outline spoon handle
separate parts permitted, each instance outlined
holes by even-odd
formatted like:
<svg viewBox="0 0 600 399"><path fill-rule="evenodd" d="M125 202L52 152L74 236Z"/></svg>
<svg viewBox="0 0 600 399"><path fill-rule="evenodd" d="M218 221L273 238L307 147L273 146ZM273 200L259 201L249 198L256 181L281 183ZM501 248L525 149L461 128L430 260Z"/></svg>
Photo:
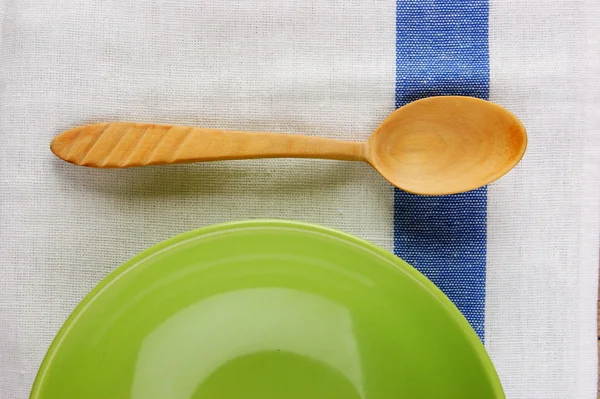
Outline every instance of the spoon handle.
<svg viewBox="0 0 600 399"><path fill-rule="evenodd" d="M358 161L365 161L365 143L347 142L327 138L275 133L230 131L226 130L180 126L123 122L114 122L80 126L56 136L50 146L53 153L64 160L77 165L105 168L116 168L207 161L260 158L316 158Z"/></svg>

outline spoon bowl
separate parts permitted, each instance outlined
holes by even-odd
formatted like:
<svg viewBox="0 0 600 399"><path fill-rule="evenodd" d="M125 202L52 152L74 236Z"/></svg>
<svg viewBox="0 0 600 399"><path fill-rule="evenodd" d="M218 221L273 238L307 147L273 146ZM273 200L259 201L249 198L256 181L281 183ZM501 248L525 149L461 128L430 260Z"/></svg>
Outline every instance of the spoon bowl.
<svg viewBox="0 0 600 399"><path fill-rule="evenodd" d="M193 127L125 122L101 123L79 126L55 137L50 146L53 153L63 160L77 165L104 168L115 168L209 161L258 158L318 158L368 162L396 187L409 192L426 195L441 195L468 191L490 183L504 175L518 163L525 152L527 137L523 125L513 114L500 106L477 98L457 96L441 96L422 99L404 106L391 113L374 132L367 142L348 142L320 137L264 132L245 132Z"/></svg>
<svg viewBox="0 0 600 399"><path fill-rule="evenodd" d="M368 140L367 161L392 184L408 192L432 195L450 194L472 190L492 182L509 172L521 159L526 149L527 137L525 129L516 116L498 105L487 101L471 97L445 96L425 98L406 105L391 113L379 126Z"/></svg>

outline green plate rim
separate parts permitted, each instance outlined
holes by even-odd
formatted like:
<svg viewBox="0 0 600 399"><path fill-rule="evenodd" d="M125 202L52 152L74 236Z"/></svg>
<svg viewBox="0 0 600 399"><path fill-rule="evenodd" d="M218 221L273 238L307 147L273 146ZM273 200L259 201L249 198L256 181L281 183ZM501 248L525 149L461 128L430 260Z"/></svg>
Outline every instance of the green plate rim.
<svg viewBox="0 0 600 399"><path fill-rule="evenodd" d="M91 290L85 296L74 309L63 324L51 343L42 361L35 378L29 398L34 399L39 398L40 391L46 374L51 366L53 358L69 330L86 309L104 290L121 276L143 260L171 246L192 238L198 238L205 235L239 228L258 227L288 227L331 236L361 247L387 260L423 287L429 294L433 296L451 316L474 349L488 377L494 394L501 399L506 397L494 366L483 344L466 319L450 299L434 284L420 272L402 259L388 251L366 240L336 229L310 223L279 219L252 219L214 224L181 233L158 243L140 252L108 274Z"/></svg>

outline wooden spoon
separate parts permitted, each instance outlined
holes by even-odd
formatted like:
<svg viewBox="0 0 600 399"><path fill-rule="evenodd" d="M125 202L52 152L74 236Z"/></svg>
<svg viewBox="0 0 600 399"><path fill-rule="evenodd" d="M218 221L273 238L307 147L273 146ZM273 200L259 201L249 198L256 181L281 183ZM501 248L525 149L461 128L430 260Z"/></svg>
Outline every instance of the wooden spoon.
<svg viewBox="0 0 600 399"><path fill-rule="evenodd" d="M50 146L53 153L64 160L77 165L105 168L121 168L139 166L238 159L287 157L294 158L318 158L368 162L392 184L405 191L428 195L439 195L463 192L483 186L503 176L519 162L525 152L527 137L523 125L513 114L500 106L478 98L455 96L442 96L422 99L401 107L389 115L366 142L348 142L325 138L286 134L232 131L216 129L124 122L91 124L74 128L55 137Z"/></svg>

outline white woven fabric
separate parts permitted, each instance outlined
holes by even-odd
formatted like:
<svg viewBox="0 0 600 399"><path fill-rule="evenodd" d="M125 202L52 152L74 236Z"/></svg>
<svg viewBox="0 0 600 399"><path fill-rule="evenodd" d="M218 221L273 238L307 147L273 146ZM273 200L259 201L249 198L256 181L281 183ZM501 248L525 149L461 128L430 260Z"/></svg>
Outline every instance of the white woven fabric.
<svg viewBox="0 0 600 399"><path fill-rule="evenodd" d="M598 290L598 271L600 163L600 30L600 2L532 1L492 1L490 5L490 99L508 107L521 117L528 130L528 151L521 164L510 174L489 187L488 208L488 251L486 305L486 345L502 381L508 398L596 398L597 371L596 298Z"/></svg>
<svg viewBox="0 0 600 399"><path fill-rule="evenodd" d="M61 0L0 0L0 191L0 399L26 398L45 351L64 320L83 296L110 271L141 250L178 233L222 221L262 217L304 220L345 230L391 250L393 243L393 191L388 184L365 164L313 160L264 160L103 171L70 166L54 157L47 146L54 135L75 125L95 121L129 120L186 124L208 127L289 132L357 140L364 139L394 107L396 1L230 1L198 2L179 0L109 1ZM509 398L594 398L596 383L595 309L598 259L600 123L598 35L600 8L592 3L535 0L525 2L490 0L491 98L520 115L530 132L530 146L522 165L489 188L486 343Z"/></svg>

